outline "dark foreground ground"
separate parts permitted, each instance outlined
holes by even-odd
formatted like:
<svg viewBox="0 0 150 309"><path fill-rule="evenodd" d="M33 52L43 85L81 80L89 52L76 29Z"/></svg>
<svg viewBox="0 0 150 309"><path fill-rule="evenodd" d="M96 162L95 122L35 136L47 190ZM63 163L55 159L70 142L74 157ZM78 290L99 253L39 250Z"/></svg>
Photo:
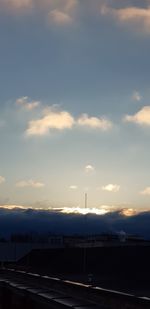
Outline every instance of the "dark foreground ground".
<svg viewBox="0 0 150 309"><path fill-rule="evenodd" d="M38 250L33 251L18 263L17 267L30 270L34 272L56 276L70 280L83 282L87 282L89 277L88 274L92 274L92 282L93 284L101 287L125 292L139 296L145 296L150 297L150 247L146 246L124 247L118 246L120 247L98 248L89 248L87 249L77 248Z"/></svg>

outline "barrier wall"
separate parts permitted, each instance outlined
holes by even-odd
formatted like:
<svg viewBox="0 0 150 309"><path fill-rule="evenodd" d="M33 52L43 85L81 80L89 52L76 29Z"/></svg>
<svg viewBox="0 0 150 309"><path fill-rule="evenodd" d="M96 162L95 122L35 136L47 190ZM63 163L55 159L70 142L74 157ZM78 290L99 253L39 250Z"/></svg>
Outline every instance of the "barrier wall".
<svg viewBox="0 0 150 309"><path fill-rule="evenodd" d="M142 297L136 297L132 295L102 288L90 285L83 284L46 276L41 276L37 274L25 273L18 271L3 270L1 273L0 290L0 309L20 309L28 309L32 308L41 309L49 308L54 309L63 309L72 308L89 309L110 309L139 309L150 308L150 298ZM4 278L9 276L9 280Z"/></svg>

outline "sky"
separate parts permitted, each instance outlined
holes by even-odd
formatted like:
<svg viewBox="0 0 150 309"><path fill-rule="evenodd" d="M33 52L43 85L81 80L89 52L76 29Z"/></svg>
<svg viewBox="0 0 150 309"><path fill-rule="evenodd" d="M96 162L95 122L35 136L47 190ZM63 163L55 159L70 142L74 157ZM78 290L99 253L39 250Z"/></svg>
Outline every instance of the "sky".
<svg viewBox="0 0 150 309"><path fill-rule="evenodd" d="M149 160L150 144L150 63L149 59L150 49L150 0L137 1L127 0L28 0L0 0L0 205L21 205L34 208L59 207L84 207L84 193L88 192L88 208L105 208L125 207L134 209L149 210L150 190Z"/></svg>

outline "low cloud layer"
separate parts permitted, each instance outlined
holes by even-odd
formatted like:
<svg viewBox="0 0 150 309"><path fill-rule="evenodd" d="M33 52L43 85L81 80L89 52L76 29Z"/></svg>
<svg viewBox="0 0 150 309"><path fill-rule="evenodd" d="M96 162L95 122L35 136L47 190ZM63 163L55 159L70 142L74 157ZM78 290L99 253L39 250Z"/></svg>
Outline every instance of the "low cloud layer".
<svg viewBox="0 0 150 309"><path fill-rule="evenodd" d="M64 213L64 208L60 209L43 210L25 209L23 207L10 209L1 207L0 210L0 217L1 235L8 236L12 233L22 233L27 232L48 233L46 232L57 234L75 234L86 233L90 234L95 233L110 232L115 233L123 230L125 232L131 234L138 234L150 239L150 212L136 213L132 212L127 209L108 212L102 215L90 214L87 215L86 224L85 226L85 218L83 214L75 213Z"/></svg>

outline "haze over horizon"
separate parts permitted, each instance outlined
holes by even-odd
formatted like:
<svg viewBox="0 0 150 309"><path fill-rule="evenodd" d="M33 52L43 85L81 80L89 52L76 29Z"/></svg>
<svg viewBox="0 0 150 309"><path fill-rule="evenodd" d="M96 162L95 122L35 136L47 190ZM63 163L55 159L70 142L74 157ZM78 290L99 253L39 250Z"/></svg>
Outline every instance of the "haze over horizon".
<svg viewBox="0 0 150 309"><path fill-rule="evenodd" d="M150 133L150 64L149 60L150 48L150 0L137 1L131 0L118 1L114 0L42 0L0 0L0 36L1 40L0 59L0 82L1 86L0 101L0 206L18 205L35 208L60 207L84 208L84 193L88 191L88 208L101 209L104 204L109 211L124 208L130 208L134 211L141 211L150 210L150 178L149 173Z"/></svg>

